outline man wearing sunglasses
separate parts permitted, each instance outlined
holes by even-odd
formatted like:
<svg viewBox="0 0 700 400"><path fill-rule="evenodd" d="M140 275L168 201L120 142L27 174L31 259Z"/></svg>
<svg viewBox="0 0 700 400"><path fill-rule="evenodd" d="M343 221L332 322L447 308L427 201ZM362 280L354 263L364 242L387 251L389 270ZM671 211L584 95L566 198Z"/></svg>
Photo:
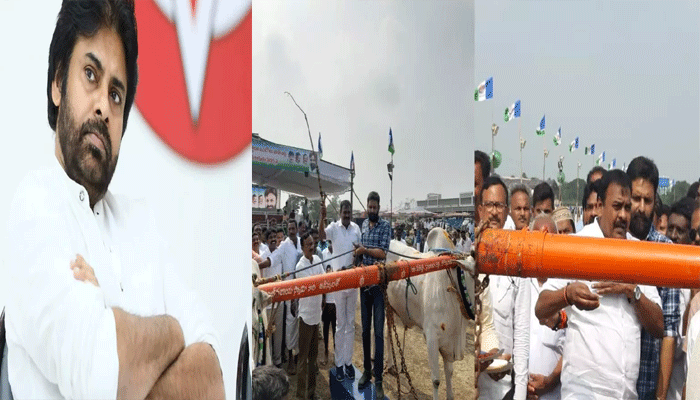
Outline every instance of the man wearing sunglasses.
<svg viewBox="0 0 700 400"><path fill-rule="evenodd" d="M646 329L642 329L641 340L640 366L637 387L639 399L656 398L665 398L669 387L674 358L675 344L681 313L679 303L680 290L676 288L656 287L661 299L664 318L663 338L659 340ZM631 214L629 226L629 232L638 239L652 242L671 243L669 239L657 231L652 223L655 209L659 177L658 170L653 161L645 157L639 156L632 160L628 166L627 173L631 181Z"/></svg>

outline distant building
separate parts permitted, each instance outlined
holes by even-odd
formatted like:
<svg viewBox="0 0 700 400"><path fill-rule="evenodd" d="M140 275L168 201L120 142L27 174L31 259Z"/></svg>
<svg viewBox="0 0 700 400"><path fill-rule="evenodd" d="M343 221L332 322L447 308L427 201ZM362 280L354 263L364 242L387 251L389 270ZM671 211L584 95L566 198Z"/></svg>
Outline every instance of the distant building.
<svg viewBox="0 0 700 400"><path fill-rule="evenodd" d="M444 200L440 194L430 193L426 196L426 200L419 200L416 202L418 207L423 208L431 212L440 214L457 213L466 213L470 215L474 214L475 207L474 206L473 191L471 192L464 192L459 194L459 197L455 198L445 198Z"/></svg>

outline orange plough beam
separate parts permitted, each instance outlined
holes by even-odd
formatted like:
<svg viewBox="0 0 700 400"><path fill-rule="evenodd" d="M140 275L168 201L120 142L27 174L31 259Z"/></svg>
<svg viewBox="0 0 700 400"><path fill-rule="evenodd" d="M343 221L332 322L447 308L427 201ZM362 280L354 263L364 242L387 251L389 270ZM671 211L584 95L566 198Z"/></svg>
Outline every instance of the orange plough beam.
<svg viewBox="0 0 700 400"><path fill-rule="evenodd" d="M402 260L382 266L377 265L357 267L350 269L284 281L278 281L261 285L256 288L269 293L272 302L277 302L328 293L348 289L374 285L382 282L382 274L386 274L387 281L393 281L457 266L457 257L449 255L415 260Z"/></svg>
<svg viewBox="0 0 700 400"><path fill-rule="evenodd" d="M664 287L691 288L700 288L700 247L696 246L617 239L603 239L536 232L487 229L482 234L478 244L476 260L480 272L484 273L524 277L562 278L593 281L614 281Z"/></svg>

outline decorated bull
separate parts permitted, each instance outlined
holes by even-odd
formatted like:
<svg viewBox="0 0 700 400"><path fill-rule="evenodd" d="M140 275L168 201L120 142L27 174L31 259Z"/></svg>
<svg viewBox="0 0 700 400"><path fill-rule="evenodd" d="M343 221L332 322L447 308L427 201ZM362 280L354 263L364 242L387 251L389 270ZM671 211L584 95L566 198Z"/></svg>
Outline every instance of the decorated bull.
<svg viewBox="0 0 700 400"><path fill-rule="evenodd" d="M433 386L433 398L437 400L440 381L439 354L443 359L446 388L446 398L450 400L454 398L452 386L453 363L464 358L466 347L468 320L474 318L472 306L474 297L474 283L472 277L472 264L464 259L455 267L444 270L416 276L408 280L393 281L388 284L387 295L390 305L407 328L416 327L421 329L426 340L428 356ZM447 251L454 251L455 247L447 232L441 228L434 228L429 232L426 242L427 253L423 253L392 239L386 261L388 263L404 259L433 257ZM499 345L494 326L491 311L490 293L487 287L482 296L482 311L481 315L482 329L481 348L486 350L497 349ZM390 356L387 365L392 366L393 360Z"/></svg>

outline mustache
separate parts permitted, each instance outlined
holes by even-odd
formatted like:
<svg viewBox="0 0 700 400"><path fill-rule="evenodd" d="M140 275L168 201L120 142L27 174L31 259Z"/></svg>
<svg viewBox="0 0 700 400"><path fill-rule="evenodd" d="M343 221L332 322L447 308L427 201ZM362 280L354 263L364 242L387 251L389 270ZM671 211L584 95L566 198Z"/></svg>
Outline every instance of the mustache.
<svg viewBox="0 0 700 400"><path fill-rule="evenodd" d="M111 159L112 146L111 141L106 123L99 119L91 119L82 124L80 130L80 138L90 133L95 133L99 135L104 144L105 148L106 155L108 160Z"/></svg>
<svg viewBox="0 0 700 400"><path fill-rule="evenodd" d="M626 230L627 228L627 224L625 222L621 221L618 221L614 223L613 228L621 228Z"/></svg>

